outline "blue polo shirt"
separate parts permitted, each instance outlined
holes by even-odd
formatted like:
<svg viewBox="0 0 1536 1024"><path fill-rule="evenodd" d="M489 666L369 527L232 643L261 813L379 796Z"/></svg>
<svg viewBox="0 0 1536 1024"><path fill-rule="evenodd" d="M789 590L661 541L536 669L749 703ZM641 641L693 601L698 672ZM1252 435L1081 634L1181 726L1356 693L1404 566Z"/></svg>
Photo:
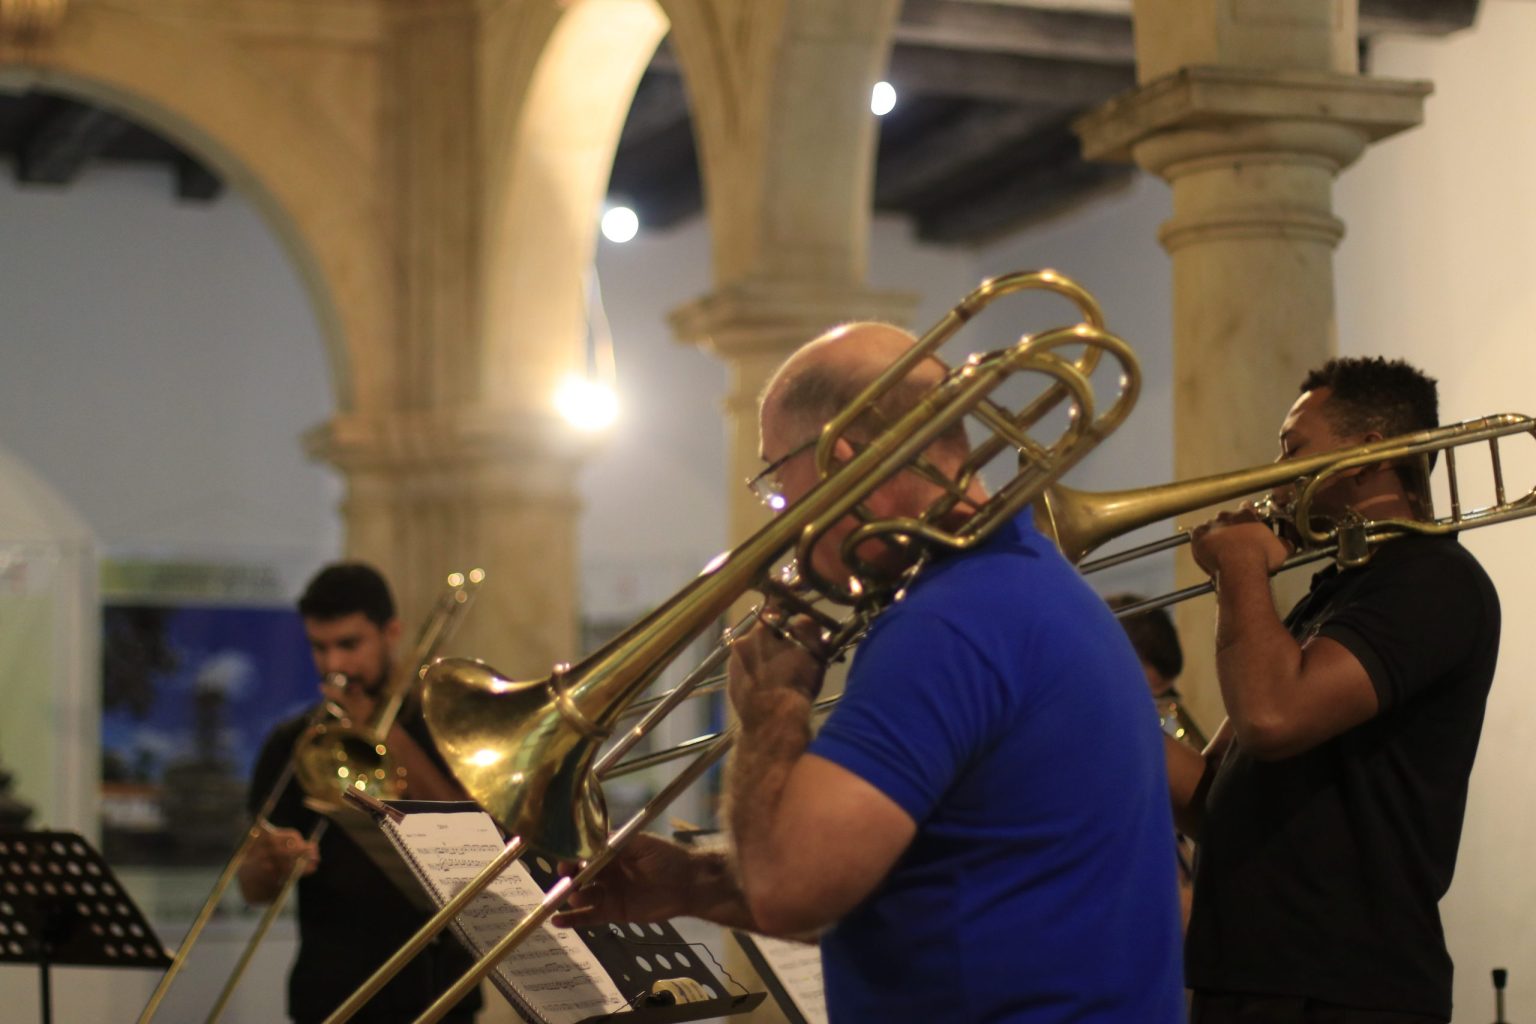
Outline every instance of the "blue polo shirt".
<svg viewBox="0 0 1536 1024"><path fill-rule="evenodd" d="M882 885L822 938L828 1008L833 1022L1107 1022L1176 1024L1184 1014L1173 832L1158 718L1138 660L1113 615L1053 546L1022 515L975 552L946 558L923 572L904 600L882 614L855 656L843 699L809 749L865 779L902 807L919 826L915 838Z"/></svg>

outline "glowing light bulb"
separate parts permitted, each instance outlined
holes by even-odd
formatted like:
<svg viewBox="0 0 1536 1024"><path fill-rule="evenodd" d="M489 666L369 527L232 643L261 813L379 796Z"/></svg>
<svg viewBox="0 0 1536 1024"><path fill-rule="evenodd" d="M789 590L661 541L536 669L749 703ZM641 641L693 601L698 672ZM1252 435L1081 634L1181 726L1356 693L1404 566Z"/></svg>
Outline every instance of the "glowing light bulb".
<svg viewBox="0 0 1536 1024"><path fill-rule="evenodd" d="M556 392L555 405L560 414L575 428L584 432L594 432L608 427L616 420L618 413L618 397L611 386L585 376L573 375L565 380Z"/></svg>
<svg viewBox="0 0 1536 1024"><path fill-rule="evenodd" d="M630 207L616 206L609 209L603 214L600 224L603 235L610 241L623 244L637 236L640 225L638 215Z"/></svg>
<svg viewBox="0 0 1536 1024"><path fill-rule="evenodd" d="M893 110L897 101L897 94L895 88L889 82L881 81L874 85L871 98L871 111L878 116L884 116Z"/></svg>

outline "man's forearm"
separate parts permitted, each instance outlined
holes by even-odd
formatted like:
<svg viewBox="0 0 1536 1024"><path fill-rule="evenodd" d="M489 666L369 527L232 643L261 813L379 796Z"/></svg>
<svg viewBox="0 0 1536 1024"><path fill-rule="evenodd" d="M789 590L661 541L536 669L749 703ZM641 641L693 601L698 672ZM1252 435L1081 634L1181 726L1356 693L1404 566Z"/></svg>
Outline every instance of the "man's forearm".
<svg viewBox="0 0 1536 1024"><path fill-rule="evenodd" d="M1207 762L1199 753L1165 733L1163 737L1166 772L1169 784L1171 807L1176 827L1185 834L1198 837L1200 821L1203 817L1203 793L1202 784L1207 772Z"/></svg>
<svg viewBox="0 0 1536 1024"><path fill-rule="evenodd" d="M689 914L722 926L749 931L757 930L737 875L727 855L719 852L695 853L691 885Z"/></svg>
<svg viewBox="0 0 1536 1024"><path fill-rule="evenodd" d="M1217 575L1217 675L1227 713L1240 739L1250 746L1268 742L1290 719L1301 662L1301 649L1282 624L1275 606L1267 569L1262 562L1249 561L1228 567Z"/></svg>
<svg viewBox="0 0 1536 1024"><path fill-rule="evenodd" d="M750 722L746 720L727 774L727 816L736 846L740 882L748 907L752 907L752 897L773 886L773 869L784 860L776 845L780 842L776 827L779 808L791 771L808 746L810 738L810 698L796 691L784 689L755 697L769 703L754 710Z"/></svg>

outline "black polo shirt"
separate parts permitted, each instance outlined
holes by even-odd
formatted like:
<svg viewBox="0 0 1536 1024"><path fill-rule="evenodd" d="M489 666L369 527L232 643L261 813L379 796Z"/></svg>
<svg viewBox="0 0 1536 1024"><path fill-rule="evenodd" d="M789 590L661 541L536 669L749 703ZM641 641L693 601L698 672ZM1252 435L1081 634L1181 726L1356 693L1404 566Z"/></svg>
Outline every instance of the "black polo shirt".
<svg viewBox="0 0 1536 1024"><path fill-rule="evenodd" d="M428 916L412 907L391 881L339 826L331 825L320 840L320 867L297 885L300 946L289 977L288 1012L298 1024L322 1021L413 935ZM408 965L351 1019L358 1024L404 1024L413 1020L472 966L473 960L447 932ZM303 716L283 722L269 735L253 771L248 804L253 814L279 777L308 718ZM270 817L271 823L309 834L321 817L303 805L303 791L296 782L289 782ZM433 758L437 756L419 712L402 716L401 723ZM447 1020L468 1022L482 1003L478 989L461 1001Z"/></svg>
<svg viewBox="0 0 1536 1024"><path fill-rule="evenodd" d="M1346 646L1367 670L1380 702L1378 716L1298 756L1264 763L1234 744L1211 785L1202 830L1186 956L1187 982L1201 991L1301 996L1343 1006L1451 1017L1452 971L1437 907L1452 878L1471 771L1496 660L1500 623L1498 597L1482 568L1454 537L1412 537L1386 543L1363 568L1319 572L1307 597L1289 615L1285 625L1299 641L1324 636Z"/></svg>

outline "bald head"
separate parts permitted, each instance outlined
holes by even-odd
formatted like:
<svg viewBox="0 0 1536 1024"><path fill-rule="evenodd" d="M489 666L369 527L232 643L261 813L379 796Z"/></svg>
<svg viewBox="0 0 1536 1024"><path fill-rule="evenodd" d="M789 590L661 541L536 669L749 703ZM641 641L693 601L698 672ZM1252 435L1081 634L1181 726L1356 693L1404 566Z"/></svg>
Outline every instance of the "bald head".
<svg viewBox="0 0 1536 1024"><path fill-rule="evenodd" d="M904 330L888 324L861 322L839 326L800 348L780 367L763 392L760 411L764 453L777 448L787 449L810 438L882 372L911 349L915 339ZM935 359L921 361L876 407L881 420L887 424L913 408L925 393L942 379L945 368ZM963 430L954 438L947 438L946 443L963 442ZM868 429L880 424L863 424Z"/></svg>

